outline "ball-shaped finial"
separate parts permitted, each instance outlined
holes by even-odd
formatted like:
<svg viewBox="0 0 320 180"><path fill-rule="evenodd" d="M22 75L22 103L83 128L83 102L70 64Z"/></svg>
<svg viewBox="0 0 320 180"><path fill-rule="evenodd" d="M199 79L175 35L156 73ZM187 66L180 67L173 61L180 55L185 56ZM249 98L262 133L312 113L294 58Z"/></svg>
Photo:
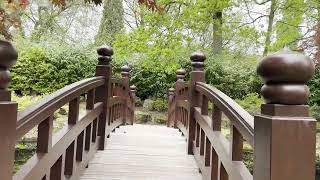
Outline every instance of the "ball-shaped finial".
<svg viewBox="0 0 320 180"><path fill-rule="evenodd" d="M200 52L196 52L192 53L192 54L190 58L192 62L193 71L194 70L203 70L204 64L205 59L206 61L206 55L204 53Z"/></svg>
<svg viewBox="0 0 320 180"><path fill-rule="evenodd" d="M175 91L175 89L173 88L169 88L169 95L173 95Z"/></svg>
<svg viewBox="0 0 320 180"><path fill-rule="evenodd" d="M137 91L135 90L137 89L135 85L131 85L130 87L130 91L131 90Z"/></svg>
<svg viewBox="0 0 320 180"><path fill-rule="evenodd" d="M121 67L121 74L124 78L125 77L129 76L129 73L130 69L128 65L125 65Z"/></svg>
<svg viewBox="0 0 320 180"><path fill-rule="evenodd" d="M109 46L103 45L105 46L102 46L99 48L97 50L98 55L103 56L112 56L114 53L113 49Z"/></svg>
<svg viewBox="0 0 320 180"><path fill-rule="evenodd" d="M9 68L15 64L17 60L18 56L17 50L14 48L10 42L2 40L0 40L0 89L2 89L2 90L7 88L10 82L11 78L9 70Z"/></svg>
<svg viewBox="0 0 320 180"><path fill-rule="evenodd" d="M108 46L103 46L99 48L98 47L97 52L99 56L98 58L100 66L101 65L107 65L111 62L109 61L112 61L112 57L111 57L114 53L112 48Z"/></svg>
<svg viewBox="0 0 320 180"><path fill-rule="evenodd" d="M9 68L16 63L18 55L17 51L12 45L10 42L2 40L0 40L0 67L2 67L7 69Z"/></svg>
<svg viewBox="0 0 320 180"><path fill-rule="evenodd" d="M304 55L303 54L291 51L288 49L284 49L284 50L268 56L262 59L259 64L257 69L257 73L261 76L265 84L261 90L261 95L265 98L266 103L271 104L301 105L306 103L309 95L309 90L306 84L309 79L311 79L315 71L315 66L312 60Z"/></svg>
<svg viewBox="0 0 320 180"><path fill-rule="evenodd" d="M176 71L176 75L178 80L183 80L185 77L186 71L185 70L181 68L182 69L179 69Z"/></svg>
<svg viewBox="0 0 320 180"><path fill-rule="evenodd" d="M127 65L125 65L121 67L121 71L124 72L129 72L130 71L130 67Z"/></svg>

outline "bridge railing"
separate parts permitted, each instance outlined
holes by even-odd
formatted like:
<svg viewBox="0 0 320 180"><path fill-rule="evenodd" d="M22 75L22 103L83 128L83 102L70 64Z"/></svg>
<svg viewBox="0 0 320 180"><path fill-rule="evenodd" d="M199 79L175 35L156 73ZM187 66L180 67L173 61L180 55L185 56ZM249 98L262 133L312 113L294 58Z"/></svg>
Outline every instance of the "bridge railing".
<svg viewBox="0 0 320 180"><path fill-rule="evenodd" d="M314 72L314 65L310 59L301 54L289 51L284 51L268 56L261 60L257 71L266 84L262 87L261 94L267 103L261 106L261 114L252 116L233 100L219 90L205 83L204 62L206 58L204 54L199 52L191 55L192 66L191 78L188 83L184 82L185 71L177 70L177 80L175 88L169 90L168 126L177 128L187 137L188 145L188 154L193 154L204 179L217 180L288 180L315 180L315 167L316 121L308 115L309 108L306 104L309 91L305 84L312 76ZM244 164L243 155L244 143L253 149L254 162L253 175ZM226 137L222 132L222 120L225 116L230 122L230 137ZM209 104L212 104L212 112L209 114Z"/></svg>
<svg viewBox="0 0 320 180"><path fill-rule="evenodd" d="M11 44L5 41L0 41L0 143L0 180L9 180L14 179L19 180L52 179L56 180L65 179L77 179L97 150L103 150L105 146L105 138L117 127L126 123L133 124L134 98L135 88L129 89L129 69L126 65L122 69L122 78L118 79L112 79L112 67L110 63L112 59L113 51L110 47L103 47L98 49L99 62L96 68L96 77L85 79L67 86L51 94L44 97L43 99L20 112L17 111L18 107L17 103L11 101L11 93L7 88L10 81L10 76L9 69L17 60L17 52ZM15 155L15 146L23 136L36 126L38 131L36 152L14 175L13 171ZM69 104L68 120L64 127L55 134L53 132L54 112L66 104ZM80 96L85 96L86 106L84 112L79 112Z"/></svg>

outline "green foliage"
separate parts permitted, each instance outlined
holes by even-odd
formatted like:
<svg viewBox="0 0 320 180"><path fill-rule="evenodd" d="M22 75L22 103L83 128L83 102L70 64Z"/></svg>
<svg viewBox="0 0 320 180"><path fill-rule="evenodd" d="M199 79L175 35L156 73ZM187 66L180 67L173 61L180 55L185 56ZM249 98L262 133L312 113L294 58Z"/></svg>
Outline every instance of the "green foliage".
<svg viewBox="0 0 320 180"><path fill-rule="evenodd" d="M24 109L30 105L35 103L43 97L39 96L18 96L13 93L12 94L12 99L13 101L18 103L18 111L20 111Z"/></svg>
<svg viewBox="0 0 320 180"><path fill-rule="evenodd" d="M309 104L313 105L314 104L320 105L320 87L319 89L320 85L320 68L318 67L317 66L315 73L315 74L312 79L308 82L308 85L310 89Z"/></svg>
<svg viewBox="0 0 320 180"><path fill-rule="evenodd" d="M320 156L317 156L316 163L316 180L320 180Z"/></svg>
<svg viewBox="0 0 320 180"><path fill-rule="evenodd" d="M260 112L260 108L263 101L259 96L257 93L249 93L251 94L247 94L242 100L236 100L237 103L247 111L252 114L255 114Z"/></svg>
<svg viewBox="0 0 320 180"><path fill-rule="evenodd" d="M259 93L261 86L261 82L256 73L256 66L257 60L256 62L257 57L252 57L248 56L244 57L240 55L230 53L225 55L219 56L212 56L207 60L206 67L206 82L214 86L229 96L234 99L240 99L244 98L247 94L254 93Z"/></svg>
<svg viewBox="0 0 320 180"><path fill-rule="evenodd" d="M167 92L169 88L173 86L176 78L175 75L175 71L179 68L179 64L162 61L147 61L131 65L132 69L131 74L131 83L138 87L137 95L143 100L149 97L166 98Z"/></svg>
<svg viewBox="0 0 320 180"><path fill-rule="evenodd" d="M11 89L12 89L19 94L29 95L30 94L47 94L55 91L67 85L94 75L96 62L95 55L90 54L81 49L66 47L61 48L57 47L52 47L50 50L39 46L32 46L19 49L19 56L17 64L12 69L12 80Z"/></svg>
<svg viewBox="0 0 320 180"><path fill-rule="evenodd" d="M320 119L320 106L319 106L316 104L315 104L311 106L310 109L310 115L314 118L318 120Z"/></svg>
<svg viewBox="0 0 320 180"><path fill-rule="evenodd" d="M104 7L103 14L100 25L98 33L95 38L95 41L97 45L107 44L112 46L116 36L116 35L122 32L124 27L124 15L123 2L118 0L104 0Z"/></svg>
<svg viewBox="0 0 320 180"><path fill-rule="evenodd" d="M153 111L164 112L168 109L168 105L166 100L157 98L157 99L154 100L152 104L152 109Z"/></svg>

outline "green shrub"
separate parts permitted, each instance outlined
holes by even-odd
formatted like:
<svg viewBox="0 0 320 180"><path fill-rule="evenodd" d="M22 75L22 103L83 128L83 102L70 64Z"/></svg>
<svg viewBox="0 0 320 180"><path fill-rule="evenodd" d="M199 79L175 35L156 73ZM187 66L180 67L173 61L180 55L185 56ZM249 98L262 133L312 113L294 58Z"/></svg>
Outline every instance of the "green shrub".
<svg viewBox="0 0 320 180"><path fill-rule="evenodd" d="M314 118L318 120L320 119L320 106L319 106L316 104L315 104L311 106L310 109L310 115Z"/></svg>
<svg viewBox="0 0 320 180"><path fill-rule="evenodd" d="M143 103L143 109L148 111L152 111L153 109L153 103L154 101L150 99L146 99Z"/></svg>
<svg viewBox="0 0 320 180"><path fill-rule="evenodd" d="M168 105L166 100L162 99L161 99L157 98L159 99L155 99L152 104L152 110L154 111L163 112L167 110L168 109Z"/></svg>
<svg viewBox="0 0 320 180"><path fill-rule="evenodd" d="M145 123L152 122L152 118L150 114L146 112L137 111L135 116L136 122L141 123Z"/></svg>
<svg viewBox="0 0 320 180"><path fill-rule="evenodd" d="M70 47L58 48L53 47L49 50L45 48L36 46L29 47L26 47L19 49L19 57L16 65L12 69L12 80L11 89L21 95L47 94L55 91L67 85L88 77L92 77L95 71L96 59L95 55L88 53L81 49L71 48Z"/></svg>
<svg viewBox="0 0 320 180"><path fill-rule="evenodd" d="M39 96L18 96L13 93L12 94L12 99L13 101L18 103L18 111L20 111L33 104L40 100L43 97Z"/></svg>
<svg viewBox="0 0 320 180"><path fill-rule="evenodd" d="M262 105L263 101L259 96L257 93L251 93L247 95L241 100L236 100L237 103L246 110L250 113L253 114L259 113L260 111L261 103Z"/></svg>

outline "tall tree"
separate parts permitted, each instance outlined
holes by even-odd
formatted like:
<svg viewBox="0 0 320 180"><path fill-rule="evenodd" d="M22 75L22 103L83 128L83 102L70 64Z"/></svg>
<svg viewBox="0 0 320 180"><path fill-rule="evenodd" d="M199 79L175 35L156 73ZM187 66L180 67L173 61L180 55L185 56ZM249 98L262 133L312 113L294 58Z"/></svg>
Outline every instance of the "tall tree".
<svg viewBox="0 0 320 180"><path fill-rule="evenodd" d="M99 28L98 34L97 34L95 38L95 42L98 46L99 45L105 44L112 45L115 40L116 35L123 32L124 30L124 11L123 7L122 0L105 0L104 3L104 7L103 14Z"/></svg>

